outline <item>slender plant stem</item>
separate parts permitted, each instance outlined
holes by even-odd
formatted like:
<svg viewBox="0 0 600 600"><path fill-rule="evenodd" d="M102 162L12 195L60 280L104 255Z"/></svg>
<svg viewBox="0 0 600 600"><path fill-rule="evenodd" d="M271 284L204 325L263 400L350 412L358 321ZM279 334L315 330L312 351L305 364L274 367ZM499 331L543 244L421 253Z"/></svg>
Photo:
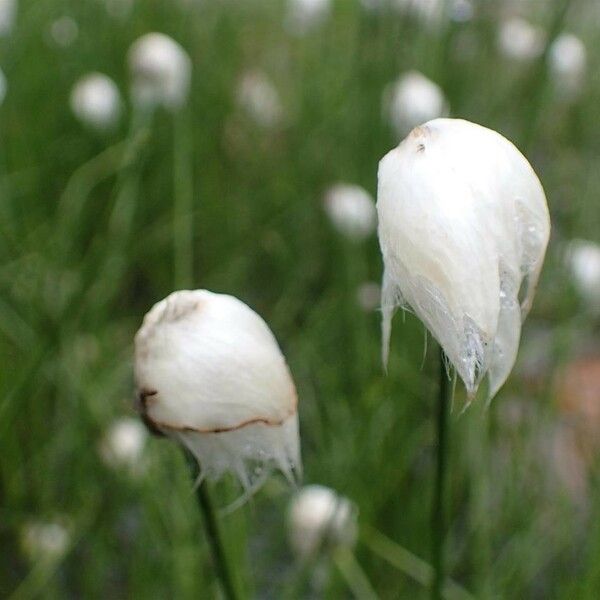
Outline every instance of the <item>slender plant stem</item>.
<svg viewBox="0 0 600 600"><path fill-rule="evenodd" d="M432 564L434 571L434 576L431 596L433 600L440 600L442 596L442 589L445 578L444 565L444 549L446 522L445 516L446 472L448 454L448 446L449 398L450 384L446 369L443 351L440 347L439 352L439 381L437 415L437 443L436 474L432 518Z"/></svg>

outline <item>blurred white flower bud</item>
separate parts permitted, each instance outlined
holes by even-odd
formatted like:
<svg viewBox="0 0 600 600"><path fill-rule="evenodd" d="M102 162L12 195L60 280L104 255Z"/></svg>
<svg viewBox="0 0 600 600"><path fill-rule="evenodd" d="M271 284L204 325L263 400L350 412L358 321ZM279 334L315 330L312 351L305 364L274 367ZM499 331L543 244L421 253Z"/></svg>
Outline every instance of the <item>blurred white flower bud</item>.
<svg viewBox="0 0 600 600"><path fill-rule="evenodd" d="M141 37L133 43L128 52L128 62L132 79L132 97L135 104L144 108L153 108L157 106L162 106L170 110L176 110L184 104L188 96L191 77L191 60L181 45L162 33L150 33Z"/></svg>
<svg viewBox="0 0 600 600"><path fill-rule="evenodd" d="M78 80L72 90L70 98L70 106L75 116L85 125L100 130L105 130L114 127L118 121L121 111L121 100L118 88L112 79L102 73L90 73Z"/></svg>
<svg viewBox="0 0 600 600"><path fill-rule="evenodd" d="M527 62L539 57L543 52L546 37L544 31L538 27L521 18L514 17L506 20L501 25L498 34L498 38L497 42L499 51L507 58L513 60Z"/></svg>
<svg viewBox="0 0 600 600"><path fill-rule="evenodd" d="M150 310L135 338L135 374L142 413L148 423L184 444L198 460L202 476L216 478L228 471L236 475L247 490L273 467L278 468L292 481L294 472L301 469L299 445L296 390L285 360L270 329L260 316L241 301L231 296L202 290L189 291L185 290L173 293Z"/></svg>
<svg viewBox="0 0 600 600"><path fill-rule="evenodd" d="M57 521L49 522L31 522L26 524L21 531L21 547L26 556L32 561L51 561L60 559L67 551L70 541L70 534L65 524Z"/></svg>
<svg viewBox="0 0 600 600"><path fill-rule="evenodd" d="M7 81L3 71L0 68L0 105L2 104L6 95L7 91Z"/></svg>
<svg viewBox="0 0 600 600"><path fill-rule="evenodd" d="M322 24L328 18L331 11L331 0L288 0L288 5L285 20L285 24L286 28L290 34L300 36L304 35Z"/></svg>
<svg viewBox="0 0 600 600"><path fill-rule="evenodd" d="M600 313L600 245L584 240L573 240L568 246L566 256L567 265L570 269L572 277L579 293L586 303L591 311L595 313Z"/></svg>
<svg viewBox="0 0 600 600"><path fill-rule="evenodd" d="M360 186L340 183L331 187L325 194L324 203L325 210L335 228L341 233L350 239L357 241L367 238L376 228L376 210L372 196Z"/></svg>
<svg viewBox="0 0 600 600"><path fill-rule="evenodd" d="M256 71L251 71L243 75L238 83L237 94L237 101L240 106L248 115L253 120L260 126L266 128L276 127L281 121L283 112L278 91L272 82L264 73Z"/></svg>
<svg viewBox="0 0 600 600"><path fill-rule="evenodd" d="M351 547L355 544L357 535L357 510L355 505L348 499L339 495L331 489L320 485L308 485L299 490L293 498L290 504L287 521L290 546L296 555L303 560L309 558L322 549L329 549L341 546Z"/></svg>
<svg viewBox="0 0 600 600"><path fill-rule="evenodd" d="M586 48L581 40L573 34L563 33L554 40L550 47L548 57L550 74L557 90L562 96L569 98L577 95L583 85L586 70L587 56Z"/></svg>
<svg viewBox="0 0 600 600"><path fill-rule="evenodd" d="M401 76L396 82L387 88L384 93L384 109L398 138L402 139L410 130L422 123L447 114L448 106L441 88L435 83L417 71L409 71Z"/></svg>
<svg viewBox="0 0 600 600"><path fill-rule="evenodd" d="M126 469L132 474L136 475L143 471L143 453L148 434L143 424L137 419L125 417L119 419L112 423L101 442L99 450L101 458L107 466L116 469Z"/></svg>
<svg viewBox="0 0 600 600"><path fill-rule="evenodd" d="M467 121L455 119L437 119L415 129L404 141L381 160L378 175L379 238L384 261L382 300L383 324L383 359L387 362L392 315L396 306L411 307L439 342L473 397L484 375L489 376L489 399L493 397L509 375L517 355L522 321L530 306L541 269L550 231L550 224L544 191L530 164L515 146L498 133Z"/></svg>
<svg viewBox="0 0 600 600"><path fill-rule="evenodd" d="M111 18L120 19L124 19L128 17L131 13L133 8L134 0L104 0L105 6L107 13Z"/></svg>
<svg viewBox="0 0 600 600"><path fill-rule="evenodd" d="M57 19L50 24L49 33L51 42L63 48L66 48L73 44L77 39L79 34L79 28L77 23L71 16L64 16Z"/></svg>
<svg viewBox="0 0 600 600"><path fill-rule="evenodd" d="M378 283L370 281L366 281L359 286L356 293L357 304L366 312L372 312L378 308L379 308L381 299L381 288Z"/></svg>
<svg viewBox="0 0 600 600"><path fill-rule="evenodd" d="M17 9L17 0L0 0L0 37L10 34L13 28L16 17Z"/></svg>

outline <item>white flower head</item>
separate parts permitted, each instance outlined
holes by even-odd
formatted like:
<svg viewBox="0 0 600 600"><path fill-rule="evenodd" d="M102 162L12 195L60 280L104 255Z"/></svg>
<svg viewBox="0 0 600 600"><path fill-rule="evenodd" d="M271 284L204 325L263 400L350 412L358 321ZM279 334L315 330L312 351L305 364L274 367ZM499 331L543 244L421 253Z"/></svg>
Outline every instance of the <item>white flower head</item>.
<svg viewBox="0 0 600 600"><path fill-rule="evenodd" d="M21 532L21 546L23 551L28 558L33 561L51 561L60 559L66 552L70 543L70 534L68 529L64 523L59 521L39 522L38 521L28 523L24 526Z"/></svg>
<svg viewBox="0 0 600 600"><path fill-rule="evenodd" d="M168 36L161 33L150 33L141 37L133 43L128 52L128 62L132 79L132 96L135 104L145 108L152 108L158 106L162 106L170 110L177 110L184 104L188 96L191 78L191 60L181 45Z"/></svg>
<svg viewBox="0 0 600 600"><path fill-rule="evenodd" d="M17 10L17 0L0 0L0 37L2 37L10 34L14 26Z"/></svg>
<svg viewBox="0 0 600 600"><path fill-rule="evenodd" d="M380 307L381 293L381 288L378 283L371 281L366 281L359 285L356 291L356 299L359 306L366 312L372 312Z"/></svg>
<svg viewBox="0 0 600 600"><path fill-rule="evenodd" d="M271 331L263 319L245 304L232 296L202 290L173 292L150 310L135 338L135 375L143 417L155 428L183 443L198 460L202 476L217 478L228 471L236 475L248 491L253 484L255 475L266 476L271 467L279 468L289 480L293 480L293 471L301 472L296 390L285 360Z"/></svg>
<svg viewBox="0 0 600 600"><path fill-rule="evenodd" d="M289 33L293 35L300 36L304 35L308 33L319 26L328 18L331 11L331 0L288 0L287 13L285 19L285 25Z"/></svg>
<svg viewBox="0 0 600 600"><path fill-rule="evenodd" d="M402 139L408 132L418 125L435 118L447 115L448 111L448 104L441 88L435 83L417 71L409 71L401 76L398 80L386 89L384 93L384 109L398 138Z"/></svg>
<svg viewBox="0 0 600 600"><path fill-rule="evenodd" d="M550 231L550 222L544 191L530 164L514 145L498 133L467 121L455 119L437 119L417 128L380 162L378 176L379 239L384 261L382 295L384 364L387 360L392 315L397 306L410 307L434 335L465 384L472 398L485 374L489 376L489 399L493 397L509 375L516 358L522 322L530 306L541 269Z"/></svg>
<svg viewBox="0 0 600 600"><path fill-rule="evenodd" d="M586 303L591 312L600 314L600 245L584 240L573 240L568 246L566 256L567 264L570 269L573 280L579 293Z"/></svg>
<svg viewBox="0 0 600 600"><path fill-rule="evenodd" d="M241 108L246 112L248 116L260 126L268 129L275 127L280 123L283 115L283 111L278 91L270 79L263 73L259 71L252 71L244 74L240 79L237 90L237 101Z"/></svg>
<svg viewBox="0 0 600 600"><path fill-rule="evenodd" d="M135 475L143 471L143 453L148 435L146 428L138 419L124 417L113 422L107 431L100 445L100 456L106 465L115 469L125 469Z"/></svg>
<svg viewBox="0 0 600 600"><path fill-rule="evenodd" d="M360 241L368 237L376 229L376 213L375 206L372 196L364 189L357 185L341 183L333 186L326 192L324 199L324 208L332 223L337 230L351 240Z"/></svg>
<svg viewBox="0 0 600 600"><path fill-rule="evenodd" d="M49 34L51 42L63 48L66 48L72 45L77 39L79 35L79 27L76 21L72 17L65 15L53 21L50 25Z"/></svg>
<svg viewBox="0 0 600 600"><path fill-rule="evenodd" d="M561 95L568 97L576 96L580 90L584 82L587 60L587 53L583 42L573 34L563 33L554 40L550 47L548 57L550 74L555 86Z"/></svg>
<svg viewBox="0 0 600 600"><path fill-rule="evenodd" d="M112 79L102 73L90 73L81 78L73 87L70 98L70 105L74 114L83 124L99 130L110 129L116 125L120 116L122 105L119 90Z"/></svg>
<svg viewBox="0 0 600 600"><path fill-rule="evenodd" d="M8 86L6 78L3 71L0 68L0 105L2 104L6 95Z"/></svg>
<svg viewBox="0 0 600 600"><path fill-rule="evenodd" d="M431 26L436 26L442 23L446 17L461 22L470 20L473 15L473 5L472 0L391 0L393 6L402 13L407 14L418 19L425 24Z"/></svg>
<svg viewBox="0 0 600 600"><path fill-rule="evenodd" d="M354 503L327 487L319 485L308 485L299 490L293 498L289 507L287 519L289 542L295 554L302 559L309 558L322 549L329 549L341 546L351 547L355 544L357 535L357 510Z"/></svg>
<svg viewBox="0 0 600 600"><path fill-rule="evenodd" d="M514 61L527 62L538 58L543 53L546 36L544 31L540 28L531 24L526 20L518 17L514 17L504 21L501 25L498 34L497 44L500 52L507 58Z"/></svg>

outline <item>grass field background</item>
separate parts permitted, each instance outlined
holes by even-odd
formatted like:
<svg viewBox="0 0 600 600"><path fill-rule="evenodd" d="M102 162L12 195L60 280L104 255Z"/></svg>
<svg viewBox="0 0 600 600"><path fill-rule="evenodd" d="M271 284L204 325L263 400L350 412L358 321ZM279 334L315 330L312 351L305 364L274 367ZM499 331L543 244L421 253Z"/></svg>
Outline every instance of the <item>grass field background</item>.
<svg viewBox="0 0 600 600"><path fill-rule="evenodd" d="M497 31L509 4L499 1L475 1L473 19L427 24L405 12L366 10L358 1L336 1L326 22L299 38L284 28L284 2L138 0L125 18L110 17L102 0L32 0L20 2L15 30L0 40L0 65L9 84L0 117L0 596L14 598L218 598L204 534L183 456L173 442L149 438L142 477L107 468L97 448L115 418L133 413L132 343L145 311L175 288L174 240L192 227L194 286L239 296L267 320L283 348L297 385L305 482L328 485L357 503L361 533L353 556L328 563L321 591L311 591L286 544L285 513L292 490L275 475L250 503L222 520L239 585L249 598L358 597L364 577L381 598L427 598L427 591L403 566L404 549L429 561L437 354L433 341L424 359L424 327L411 315L396 315L388 375L381 368L379 313L361 309L355 297L360 283L380 280L382 265L375 234L363 242L348 241L333 228L323 209L324 190L339 180L359 184L375 195L378 160L398 142L381 110L384 87L409 68L421 71L444 88L452 116L469 119L502 132L528 156L546 189L554 229L534 308L524 328L519 359L511 377L487 411L482 399L465 412L452 412L448 561L451 577L477 598L597 598L600 588L600 495L594 463L600 420L583 430L558 400L558 382L565 366L598 343L599 322L579 299L564 263L565 245L574 237L600 242L600 118L600 13L594 2L537 0L509 3L552 35L567 29L582 38L588 51L587 75L580 97L567 103L556 93L542 57L526 64L511 62L497 51ZM189 52L194 67L189 102L175 115L159 110L150 121L135 125L129 100L119 127L107 135L89 131L75 120L69 108L70 87L88 70L111 76L128 99L127 49L136 38L150 30L169 34ZM249 68L266 72L280 93L285 118L276 128L262 129L236 105L236 81ZM23 528L32 521L64 522L69 534L68 548L53 560L31 560L23 549ZM76 22L79 35L65 47L52 41L51 24L66 15ZM191 189L193 211L173 226L174 200ZM230 480L213 488L216 503L224 505L238 493ZM465 399L459 383L455 403Z"/></svg>

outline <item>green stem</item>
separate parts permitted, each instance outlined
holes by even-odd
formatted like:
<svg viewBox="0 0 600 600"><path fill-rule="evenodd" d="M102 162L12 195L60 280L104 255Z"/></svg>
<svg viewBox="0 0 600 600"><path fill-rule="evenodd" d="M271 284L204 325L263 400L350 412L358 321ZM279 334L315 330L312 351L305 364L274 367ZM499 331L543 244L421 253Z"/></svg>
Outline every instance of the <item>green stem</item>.
<svg viewBox="0 0 600 600"><path fill-rule="evenodd" d="M432 518L432 564L434 571L434 576L431 596L433 600L440 600L442 596L442 588L445 577L444 568L444 552L445 530L446 526L445 517L446 473L448 453L448 436L449 394L450 388L443 351L440 347L439 354L439 383L437 413L437 447L436 474Z"/></svg>

